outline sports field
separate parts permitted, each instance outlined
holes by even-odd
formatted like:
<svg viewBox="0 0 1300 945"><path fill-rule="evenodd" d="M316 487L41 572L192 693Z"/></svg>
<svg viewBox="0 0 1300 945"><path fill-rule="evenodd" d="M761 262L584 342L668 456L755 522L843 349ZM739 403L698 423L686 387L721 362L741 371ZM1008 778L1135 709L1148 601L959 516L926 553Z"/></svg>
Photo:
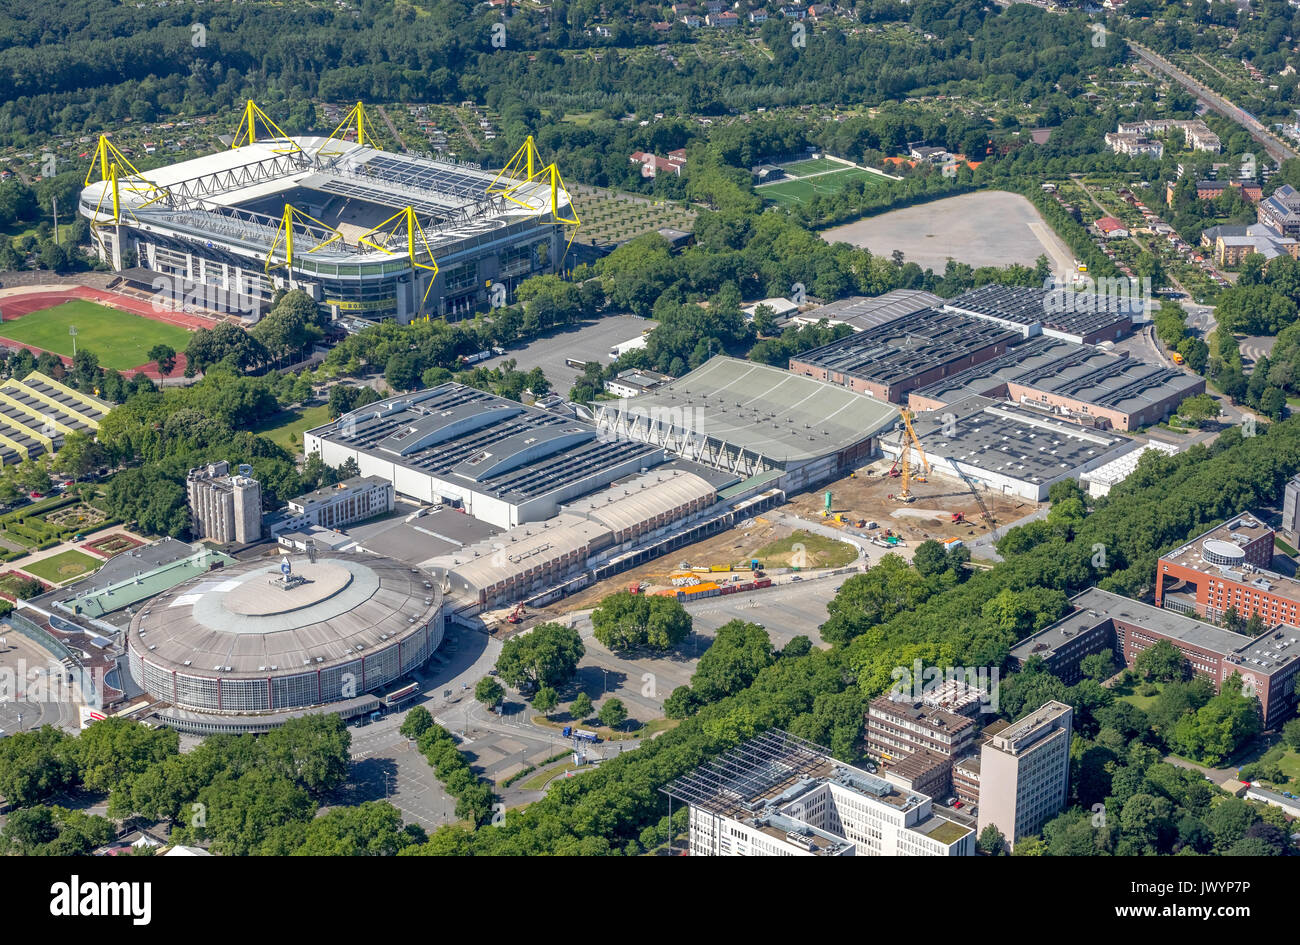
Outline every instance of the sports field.
<svg viewBox="0 0 1300 945"><path fill-rule="evenodd" d="M857 167L849 167L833 162L827 162L841 169L823 173L812 171L813 176L806 176L757 187L756 192L766 200L781 206L790 206L811 201L819 196L836 194L852 181L861 180L869 187L882 186L889 183L889 178ZM787 171L800 165L791 165ZM799 164L816 163L811 161Z"/></svg>
<svg viewBox="0 0 1300 945"><path fill-rule="evenodd" d="M814 174L844 168L848 166L842 162L823 157L797 161L781 166L783 171L788 175L794 177L802 177Z"/></svg>
<svg viewBox="0 0 1300 945"><path fill-rule="evenodd" d="M190 333L182 327L111 308L90 301L78 299L0 322L0 337L68 357L73 354L73 340L69 333L70 326L77 329L76 344L78 350L91 350L97 355L102 366L122 371L141 366L149 361L148 352L155 344L166 344L182 352L188 343ZM0 303L0 311L6 311L7 307Z"/></svg>

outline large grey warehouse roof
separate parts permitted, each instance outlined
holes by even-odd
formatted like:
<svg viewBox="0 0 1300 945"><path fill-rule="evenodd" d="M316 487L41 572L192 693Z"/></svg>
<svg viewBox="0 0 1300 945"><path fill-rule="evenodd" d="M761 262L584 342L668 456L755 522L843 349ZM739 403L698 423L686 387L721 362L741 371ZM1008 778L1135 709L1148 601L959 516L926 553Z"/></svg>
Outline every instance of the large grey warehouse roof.
<svg viewBox="0 0 1300 945"><path fill-rule="evenodd" d="M1015 382L1048 393L1135 414L1155 402L1202 387L1203 381L1176 369L1152 364L1131 357L1118 357L1091 346L1081 347L1050 365L1027 368L1015 378Z"/></svg>
<svg viewBox="0 0 1300 945"><path fill-rule="evenodd" d="M795 356L792 360L888 385L904 380L968 355L971 351L1014 340L1015 334L995 324L967 316L934 309L923 309L906 317L864 330L803 354Z"/></svg>
<svg viewBox="0 0 1300 945"><path fill-rule="evenodd" d="M913 425L927 452L1014 479L1042 484L1096 460L1128 442L1124 437L1044 416L1017 406L996 403L988 398L973 397L935 412L917 413Z"/></svg>
<svg viewBox="0 0 1300 945"><path fill-rule="evenodd" d="M1039 391L1136 414L1154 403L1178 394L1188 395L1201 386L1201 381L1179 370L1108 352L1096 347L1045 336L1037 336L1015 346L1001 357L965 370L912 393L916 396L950 403L971 395L986 395L1009 382Z"/></svg>
<svg viewBox="0 0 1300 945"><path fill-rule="evenodd" d="M831 323L840 322L850 325L856 332L890 322L923 309L942 306L942 298L932 293L921 290L905 289L895 289L880 296L870 297L853 297L832 302L796 316L797 321L814 323L824 318Z"/></svg>
<svg viewBox="0 0 1300 945"><path fill-rule="evenodd" d="M1086 335L1141 313L1144 306L1140 298L1125 298L1118 295L1083 293L1039 287L1018 287L990 284L963 293L946 304L948 310L999 319L1023 325L1039 324L1073 334Z"/></svg>
<svg viewBox="0 0 1300 945"><path fill-rule="evenodd" d="M456 383L447 383L434 388L395 397L360 408L308 433L390 462L509 501L520 501L548 494L588 478L599 471L642 458L648 467L662 460L662 451L640 442L602 438L591 424L528 406Z"/></svg>
<svg viewBox="0 0 1300 945"><path fill-rule="evenodd" d="M324 668L340 663L349 663L425 626L438 615L442 594L429 574L376 555L331 554L314 562L295 561L292 569L308 581L291 589L276 586L281 577L279 562L248 561L186 581L142 606L130 624L130 645L153 665L188 673L213 673L224 677L255 676Z"/></svg>
<svg viewBox="0 0 1300 945"><path fill-rule="evenodd" d="M1080 347L1077 343L1054 337L1039 335L1013 346L1003 355L966 369L911 392L911 396L952 403L974 395L986 395L1034 368L1049 366Z"/></svg>
<svg viewBox="0 0 1300 945"><path fill-rule="evenodd" d="M652 393L627 400L594 405L600 411L684 425L692 435L705 435L763 455L774 462L802 461L829 455L861 442L892 424L898 415L896 407L842 387L771 366L717 355L695 370Z"/></svg>

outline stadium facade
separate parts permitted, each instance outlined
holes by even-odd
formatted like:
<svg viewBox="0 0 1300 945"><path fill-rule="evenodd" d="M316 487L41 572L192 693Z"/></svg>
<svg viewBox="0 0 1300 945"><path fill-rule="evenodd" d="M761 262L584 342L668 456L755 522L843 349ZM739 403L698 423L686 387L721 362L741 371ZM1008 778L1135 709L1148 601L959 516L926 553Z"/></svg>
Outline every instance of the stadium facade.
<svg viewBox="0 0 1300 945"><path fill-rule="evenodd" d="M519 282L533 275L555 271L565 251L564 225L576 222L567 192L553 164L542 170L531 137L500 176L477 167L380 150L361 132L361 143L338 138L284 136L271 124L277 136L243 143L230 149L141 173L102 138L95 166L80 197L79 212L92 222L101 259L121 271L130 260L159 278L173 297L200 294L210 307L246 314L261 311L278 288L300 288L337 314L408 322L423 315L454 318L510 299Z"/></svg>

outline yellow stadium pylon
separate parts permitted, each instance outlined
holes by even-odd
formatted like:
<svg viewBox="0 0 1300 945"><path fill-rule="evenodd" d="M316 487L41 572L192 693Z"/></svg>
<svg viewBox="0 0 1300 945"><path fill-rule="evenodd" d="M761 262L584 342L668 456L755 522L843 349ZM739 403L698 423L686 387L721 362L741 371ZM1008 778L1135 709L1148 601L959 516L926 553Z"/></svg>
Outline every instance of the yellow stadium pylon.
<svg viewBox="0 0 1300 945"><path fill-rule="evenodd" d="M535 168L541 166L542 161L533 137L529 135L521 146L489 185L486 191L487 195L504 195L515 186L511 181L530 181L535 175Z"/></svg>
<svg viewBox="0 0 1300 945"><path fill-rule="evenodd" d="M324 151L327 141L333 141L342 142L346 139L339 137L339 133L355 125L356 133L356 144L372 147L376 150L383 150L367 129L368 122L363 103L358 101L334 130L315 152L319 155L328 156L337 156L342 150Z"/></svg>
<svg viewBox="0 0 1300 945"><path fill-rule="evenodd" d="M396 238L404 228L407 246L407 257L412 267L426 269L433 273L421 303L422 310L431 290L439 270L432 249L412 207L408 206L359 237L357 242L390 255L397 255L386 246L369 238L376 234L382 234L382 243L387 243ZM417 260L417 248L423 253L427 253L429 261L427 264Z"/></svg>
<svg viewBox="0 0 1300 945"><path fill-rule="evenodd" d="M263 133L263 137L286 141L289 147L275 149L276 153L292 153L302 150L275 122L260 109L253 100L248 99L240 120L238 131L231 145L233 150L257 142L257 128L259 119L264 131L274 132L269 135Z"/></svg>
<svg viewBox="0 0 1300 945"><path fill-rule="evenodd" d="M267 254L264 271L268 272L281 266L291 269L294 255L294 225L314 224L333 233L331 237L317 244L306 252L314 252L342 238L344 234L289 204L285 204L280 226ZM279 263L274 261L276 251L282 247L284 252L284 261Z"/></svg>

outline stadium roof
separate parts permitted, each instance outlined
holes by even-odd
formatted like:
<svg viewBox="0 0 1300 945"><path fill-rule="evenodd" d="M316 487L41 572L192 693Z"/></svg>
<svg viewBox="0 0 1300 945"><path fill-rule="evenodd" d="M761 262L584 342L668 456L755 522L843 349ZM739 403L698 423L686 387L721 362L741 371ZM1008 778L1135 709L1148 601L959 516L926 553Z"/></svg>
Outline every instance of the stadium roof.
<svg viewBox="0 0 1300 945"><path fill-rule="evenodd" d="M469 238L527 218L547 219L566 214L570 195L559 187L553 207L548 179L519 184L508 198L486 192L496 175L490 171L320 137L294 137L248 143L118 180L124 222L176 230L201 238L236 242L263 252L275 242L285 204L305 200L312 209L295 204L327 225L319 226L300 221L295 226L299 252L324 260L392 259L391 254L359 243L357 237L407 205L413 207L430 245ZM97 180L81 192L81 210L87 217L111 218L112 200L109 183ZM368 238L400 255L406 250L404 229L385 245L383 233ZM359 217L348 216L348 208L373 208Z"/></svg>
<svg viewBox="0 0 1300 945"><path fill-rule="evenodd" d="M701 434L760 454L773 461L786 463L808 460L834 453L863 441L891 425L899 415L895 406L842 387L775 367L717 355L697 369L654 392L627 400L592 404L598 411L683 424L691 434Z"/></svg>

